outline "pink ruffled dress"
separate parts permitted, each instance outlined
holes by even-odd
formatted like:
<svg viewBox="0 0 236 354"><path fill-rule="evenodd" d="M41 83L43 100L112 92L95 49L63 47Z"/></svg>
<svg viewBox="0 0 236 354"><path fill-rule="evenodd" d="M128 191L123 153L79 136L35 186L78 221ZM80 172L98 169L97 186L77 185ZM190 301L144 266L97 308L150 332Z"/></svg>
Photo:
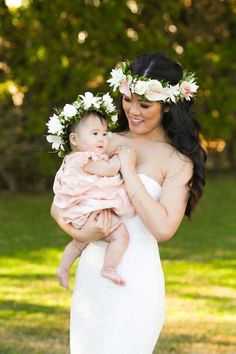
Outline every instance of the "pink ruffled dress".
<svg viewBox="0 0 236 354"><path fill-rule="evenodd" d="M60 215L67 223L72 223L73 226L80 229L86 221L90 213L104 209L111 209L120 217L126 217L125 218L133 216L135 212L125 189L123 180L120 174L110 177L106 177L95 175L91 175L85 172L82 168L91 160L96 161L104 159L104 160L108 160L108 156L90 152L73 152L65 157L60 168L55 177L53 188L54 194L54 203L57 208Z"/></svg>

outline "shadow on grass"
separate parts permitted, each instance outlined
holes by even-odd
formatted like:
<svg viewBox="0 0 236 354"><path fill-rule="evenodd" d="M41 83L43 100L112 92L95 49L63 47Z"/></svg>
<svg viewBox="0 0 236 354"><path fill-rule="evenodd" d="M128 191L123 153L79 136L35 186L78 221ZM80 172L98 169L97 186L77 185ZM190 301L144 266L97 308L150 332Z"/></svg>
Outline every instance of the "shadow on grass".
<svg viewBox="0 0 236 354"><path fill-rule="evenodd" d="M5 354L65 354L68 352L69 334L69 312L61 307L57 306L52 306L30 303L23 301L6 300L0 302L1 315L0 316L0 353Z"/></svg>
<svg viewBox="0 0 236 354"><path fill-rule="evenodd" d="M69 334L67 330L60 328L53 328L53 326L47 329L41 326L29 327L23 324L20 326L13 326L4 328L1 332L1 336L5 340L0 342L0 353L5 354L67 354L68 352Z"/></svg>
<svg viewBox="0 0 236 354"><path fill-rule="evenodd" d="M178 259L202 261L216 258L229 259L235 259L236 241L236 227L235 210L236 200L235 175L220 175L215 178L208 179L204 195L200 201L196 213L193 214L192 221L185 219L175 237L169 241L160 245L162 259ZM2 195L0 202L0 219L5 221L1 224L0 237L0 252L3 256L24 259L26 258L35 262L40 261L42 255L39 251L43 249L60 250L71 240L68 236L63 233L52 219L49 212L52 199L52 193L19 193ZM37 258L37 251L39 255Z"/></svg>
<svg viewBox="0 0 236 354"><path fill-rule="evenodd" d="M60 306L51 306L41 305L24 302L20 302L12 300L5 300L1 301L0 302L0 306L1 312L3 311L10 310L15 312L34 313L55 314L57 314L61 316L67 316L68 314L68 310L62 310L64 309ZM2 314L3 313L1 313L0 318Z"/></svg>
<svg viewBox="0 0 236 354"><path fill-rule="evenodd" d="M50 207L52 199L52 195L49 193L34 194L26 193L17 193L15 194L4 194L0 200L0 219L5 221L1 223L0 236L0 255L6 257L24 259L29 259L35 261L42 260L41 256L37 257L37 252L43 249L62 249L71 239L64 233L63 233L52 219L50 215Z"/></svg>
<svg viewBox="0 0 236 354"><path fill-rule="evenodd" d="M212 338L209 332L201 336L197 335L188 335L184 334L176 335L172 333L171 335L162 334L160 339L155 349L153 354L180 354L184 353L188 354L191 352L192 354L197 353L216 353L213 348L216 346L219 348L221 348L220 353L224 353L226 351L232 354L236 352L231 352L232 346L232 342L225 340L214 338ZM196 351L193 349L199 347L199 345L203 345L206 350L200 351L196 349Z"/></svg>
<svg viewBox="0 0 236 354"><path fill-rule="evenodd" d="M231 297L223 296L202 295L198 293L197 294L187 293L182 293L184 294L178 295L185 299L194 300L202 300L209 304L211 308L214 313L216 311L221 313L232 314L230 315L236 314L236 302L235 298Z"/></svg>
<svg viewBox="0 0 236 354"><path fill-rule="evenodd" d="M30 274L23 274L25 275L19 274L13 274L3 273L0 275L0 279L20 280L28 280L26 281L35 280L50 280L54 281L56 279L56 275L48 274L43 273L43 274L38 273Z"/></svg>

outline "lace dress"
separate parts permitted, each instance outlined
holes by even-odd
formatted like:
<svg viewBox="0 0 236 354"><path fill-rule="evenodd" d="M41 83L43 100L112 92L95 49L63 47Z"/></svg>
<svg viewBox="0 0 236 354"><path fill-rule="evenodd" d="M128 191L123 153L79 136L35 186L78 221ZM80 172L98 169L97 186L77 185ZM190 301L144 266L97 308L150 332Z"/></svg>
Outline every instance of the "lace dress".
<svg viewBox="0 0 236 354"><path fill-rule="evenodd" d="M160 260L157 242L136 214L135 216L125 221L130 237L128 248L118 269L119 274L127 281L126 286L119 286L100 275L106 247L106 243L102 241L91 243L82 253L77 271L71 309L71 319L70 338L71 354L152 354L164 321L165 308L164 278ZM161 187L157 182L143 174L139 174L141 179L149 193L156 199L160 198Z"/></svg>

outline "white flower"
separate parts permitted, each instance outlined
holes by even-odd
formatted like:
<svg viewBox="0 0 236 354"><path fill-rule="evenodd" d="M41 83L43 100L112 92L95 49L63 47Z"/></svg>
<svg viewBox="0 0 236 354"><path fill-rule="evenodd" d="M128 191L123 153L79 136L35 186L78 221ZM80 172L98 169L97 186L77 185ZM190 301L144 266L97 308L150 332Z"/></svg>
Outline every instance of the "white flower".
<svg viewBox="0 0 236 354"><path fill-rule="evenodd" d="M49 120L46 124L48 127L48 133L60 135L63 129L63 126L60 121L57 115L54 114L53 116L49 118Z"/></svg>
<svg viewBox="0 0 236 354"><path fill-rule="evenodd" d="M118 115L112 115L111 119L113 123L116 123L118 119Z"/></svg>
<svg viewBox="0 0 236 354"><path fill-rule="evenodd" d="M84 107L85 109L89 109L92 106L96 107L94 108L99 108L100 104L99 106L99 98L94 96L93 95L91 92L86 92L85 95L80 95L81 99L82 97Z"/></svg>
<svg viewBox="0 0 236 354"><path fill-rule="evenodd" d="M102 96L102 100L104 103L106 107L107 112L113 112L115 110L115 106L113 105L113 101L110 95L109 94L108 92L107 94L106 94Z"/></svg>
<svg viewBox="0 0 236 354"><path fill-rule="evenodd" d="M166 101L168 97L160 81L156 80L152 80L148 81L149 85L149 89L146 93L145 95L148 100L151 101Z"/></svg>
<svg viewBox="0 0 236 354"><path fill-rule="evenodd" d="M133 92L139 95L144 95L145 93L149 88L149 82L147 81L139 80L135 82L134 82L132 86L133 90Z"/></svg>
<svg viewBox="0 0 236 354"><path fill-rule="evenodd" d="M112 88L113 85L113 91L115 91L120 85L123 80L125 81L126 80L126 76L123 72L121 68L116 68L111 71L111 79L107 80L107 81Z"/></svg>
<svg viewBox="0 0 236 354"><path fill-rule="evenodd" d="M59 150L60 146L62 145L62 141L61 137L54 135L48 135L46 138L49 143L52 143L52 149Z"/></svg>
<svg viewBox="0 0 236 354"><path fill-rule="evenodd" d="M70 118L71 117L75 116L77 114L77 110L75 106L70 104L66 104L64 107L62 112L60 113L66 117Z"/></svg>
<svg viewBox="0 0 236 354"><path fill-rule="evenodd" d="M164 90L167 96L167 101L171 101L175 103L176 103L176 100L179 95L180 91L179 90L179 84L177 84L173 86L171 85L166 87Z"/></svg>
<svg viewBox="0 0 236 354"><path fill-rule="evenodd" d="M180 88L181 92L186 100L190 100L190 99L197 90L199 86L192 80L190 81L183 81L180 86Z"/></svg>

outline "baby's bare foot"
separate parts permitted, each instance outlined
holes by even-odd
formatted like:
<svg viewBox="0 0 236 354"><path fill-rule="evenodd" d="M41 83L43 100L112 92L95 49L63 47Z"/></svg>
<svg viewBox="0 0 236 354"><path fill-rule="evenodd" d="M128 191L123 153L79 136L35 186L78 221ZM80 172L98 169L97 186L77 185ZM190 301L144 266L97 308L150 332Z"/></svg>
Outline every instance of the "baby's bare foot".
<svg viewBox="0 0 236 354"><path fill-rule="evenodd" d="M101 272L101 274L102 276L111 280L116 284L119 285L123 286L126 285L126 281L122 278L120 277L116 271L117 270L111 269L103 268Z"/></svg>
<svg viewBox="0 0 236 354"><path fill-rule="evenodd" d="M67 289L69 289L69 277L68 272L64 269L59 267L56 272L56 273L58 280L59 284L63 287Z"/></svg>

